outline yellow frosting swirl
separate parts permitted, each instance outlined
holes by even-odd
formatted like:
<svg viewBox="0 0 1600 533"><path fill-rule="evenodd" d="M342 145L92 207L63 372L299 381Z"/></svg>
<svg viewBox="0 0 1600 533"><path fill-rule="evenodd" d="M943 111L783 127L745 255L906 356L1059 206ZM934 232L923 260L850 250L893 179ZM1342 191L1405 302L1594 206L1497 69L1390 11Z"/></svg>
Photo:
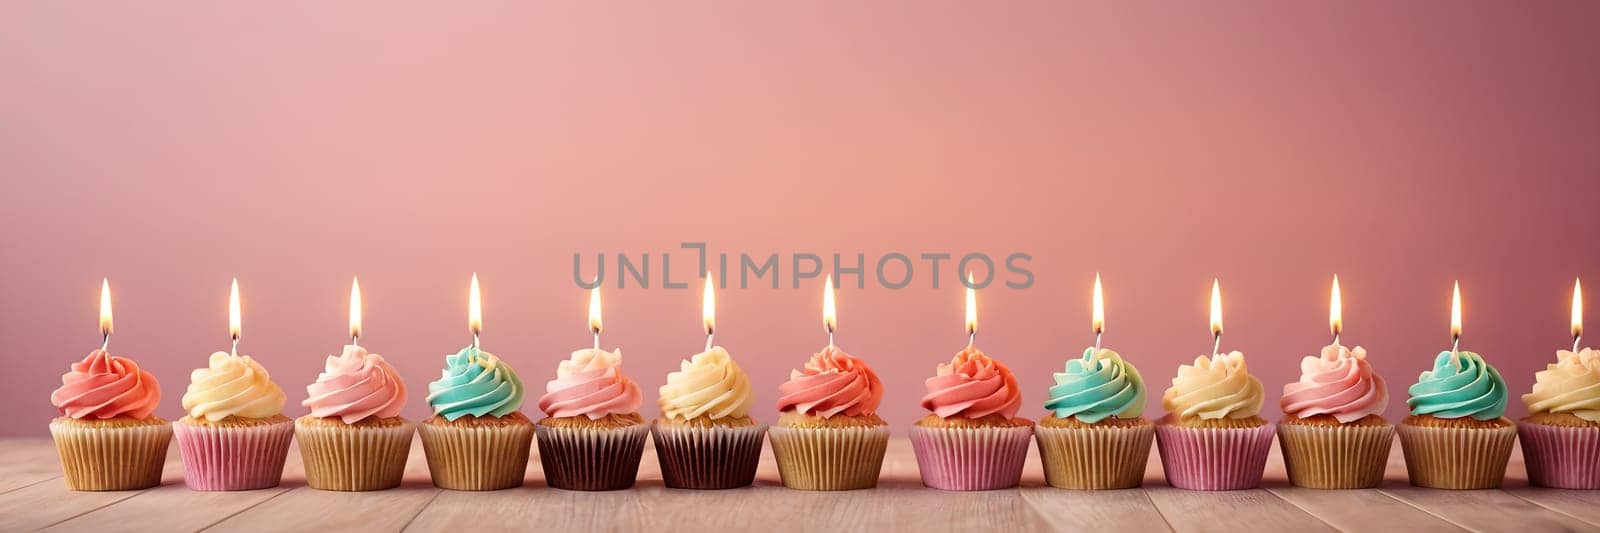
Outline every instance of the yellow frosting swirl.
<svg viewBox="0 0 1600 533"><path fill-rule="evenodd" d="M249 356L237 356L218 351L210 356L208 367L194 370L191 375L191 382L182 398L182 404L189 416L197 419L202 418L214 422L233 416L248 418L269 418L280 414L286 402L285 394L278 385L272 382L266 370Z"/></svg>
<svg viewBox="0 0 1600 533"><path fill-rule="evenodd" d="M1165 390L1161 404L1166 410L1181 419L1199 418L1204 419L1241 419L1257 416L1264 401L1264 388L1260 381L1248 373L1242 352L1234 351L1209 358L1204 355L1197 357L1192 365L1181 365L1170 389Z"/></svg>
<svg viewBox="0 0 1600 533"><path fill-rule="evenodd" d="M699 417L714 419L746 417L753 400L749 378L722 347L718 346L693 356L688 360L681 362L680 370L669 374L666 383L659 389L659 405L662 416L669 419L688 420Z"/></svg>
<svg viewBox="0 0 1600 533"><path fill-rule="evenodd" d="M1587 421L1600 422L1600 351L1585 347L1579 352L1561 350L1557 352L1558 362L1535 374L1536 381L1530 393L1523 395L1522 399L1527 406L1530 413L1569 413Z"/></svg>

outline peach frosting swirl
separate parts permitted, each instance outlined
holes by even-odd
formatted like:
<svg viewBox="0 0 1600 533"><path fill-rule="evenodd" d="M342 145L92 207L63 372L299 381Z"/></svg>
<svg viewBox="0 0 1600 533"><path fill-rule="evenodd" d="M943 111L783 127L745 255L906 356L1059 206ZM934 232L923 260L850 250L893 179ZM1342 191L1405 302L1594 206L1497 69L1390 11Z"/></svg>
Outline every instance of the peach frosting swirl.
<svg viewBox="0 0 1600 533"><path fill-rule="evenodd" d="M783 411L794 410L807 415L829 418L837 415L856 416L874 414L883 397L883 383L864 361L829 345L809 359L803 368L792 370L788 381L779 386L778 410Z"/></svg>
<svg viewBox="0 0 1600 533"><path fill-rule="evenodd" d="M357 345L346 345L341 355L327 357L324 372L319 375L316 381L307 387L309 397L300 404L311 409L311 416L328 418L337 417L347 424L353 424L369 417L390 418L398 416L406 403L407 389L397 372L381 355L370 353Z"/></svg>
<svg viewBox="0 0 1600 533"><path fill-rule="evenodd" d="M1350 423L1370 415L1381 415L1388 404L1388 394L1385 381L1376 374L1366 359L1366 351L1360 346L1351 349L1341 345L1329 345L1321 349L1320 356L1306 356L1301 363L1302 374L1299 381L1284 385L1281 407L1284 413L1297 418L1305 418L1318 415L1332 415L1341 423Z"/></svg>
<svg viewBox="0 0 1600 533"><path fill-rule="evenodd" d="M71 364L71 370L62 376L62 386L51 393L51 402L65 416L76 419L92 418L105 419L123 416L139 419L149 418L161 399L160 385L152 374L142 369L130 359L115 356L104 350L91 351L81 362Z"/></svg>
<svg viewBox="0 0 1600 533"><path fill-rule="evenodd" d="M1225 354L1203 355L1196 358L1192 365L1180 365L1177 376L1172 380L1172 386L1166 390L1162 400L1163 408L1180 419L1245 419L1257 416L1264 400L1264 388L1260 380L1249 374L1243 353L1236 351Z"/></svg>
<svg viewBox="0 0 1600 533"><path fill-rule="evenodd" d="M1021 406L1021 396L1017 381L1011 371L1004 365L994 360L976 348L970 345L955 355L951 361L937 366L935 376L926 380L925 385L928 391L921 401L921 406L942 418L962 417L972 419L998 414L1008 419L1014 418Z"/></svg>
<svg viewBox="0 0 1600 533"><path fill-rule="evenodd" d="M547 393L539 399L539 408L552 418L586 416L593 421L611 414L627 414L636 412L642 402L640 390L636 383L620 372L621 356L620 350L612 352L596 349L582 349L572 353L570 359L558 364L557 379L547 382Z"/></svg>

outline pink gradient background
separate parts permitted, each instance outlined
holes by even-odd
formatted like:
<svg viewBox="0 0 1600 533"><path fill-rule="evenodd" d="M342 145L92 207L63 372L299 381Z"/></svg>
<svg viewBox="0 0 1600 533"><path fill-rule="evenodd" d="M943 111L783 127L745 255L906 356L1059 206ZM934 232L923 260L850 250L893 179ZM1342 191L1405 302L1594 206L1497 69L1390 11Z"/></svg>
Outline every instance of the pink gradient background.
<svg viewBox="0 0 1600 533"><path fill-rule="evenodd" d="M175 419L189 370L226 345L226 284L237 275L245 295L245 351L264 361L291 397L290 416L326 357L343 345L349 277L360 275L368 309L364 344L392 358L412 386L408 417L425 417L424 392L448 353L465 345L466 281L476 270L486 289L485 347L510 360L539 394L561 357L587 344L586 294L572 283L572 253L676 251L679 241L707 241L715 253L1031 252L1035 286L980 293L980 347L1013 366L1025 387L1023 415L1039 417L1050 374L1088 345L1091 276L1104 273L1109 301L1107 344L1135 360L1151 384L1151 417L1176 366L1210 349L1205 300L1212 276L1224 283L1228 347L1244 350L1269 391L1268 417L1301 358L1326 343L1327 281L1337 271L1345 288L1347 342L1365 345L1392 386L1391 420L1404 415L1404 389L1446 344L1450 280L1461 279L1466 303L1465 348L1485 353L1519 395L1568 339L1568 294L1575 275L1600 284L1600 3L1568 1L1513 4L1487 2L1114 4L919 2L889 3L474 3L469 6L408 6L385 2L235 4L6 2L0 5L0 398L6 399L0 434L44 434L59 373L97 344L96 297L101 276L111 277L117 309L113 351L136 358L159 377L167 394L158 415ZM932 290L925 275L909 290L842 290L840 345L876 364L888 386L882 413L901 429L921 415L922 380L963 345L961 295L951 277ZM821 344L819 281L794 291L787 288L721 291L718 338L756 380L759 418L774 420L775 386ZM612 289L605 291L607 347L623 347L627 370L645 387L648 416L663 376L702 344L698 290ZM679 280L693 255L678 251Z"/></svg>

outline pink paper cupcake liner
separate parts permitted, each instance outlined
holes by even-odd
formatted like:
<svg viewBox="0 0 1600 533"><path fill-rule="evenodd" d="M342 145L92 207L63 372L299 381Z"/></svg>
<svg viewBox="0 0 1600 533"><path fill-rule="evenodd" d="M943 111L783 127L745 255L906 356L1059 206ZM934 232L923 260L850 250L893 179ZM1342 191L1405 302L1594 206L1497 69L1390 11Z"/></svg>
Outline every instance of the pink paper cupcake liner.
<svg viewBox="0 0 1600 533"><path fill-rule="evenodd" d="M174 434L178 442L185 470L185 483L190 489L200 491L227 491L248 490L274 487L280 483L288 449L294 433L294 422L288 418L279 423L248 427L203 425L181 422L173 424Z"/></svg>
<svg viewBox="0 0 1600 533"><path fill-rule="evenodd" d="M1530 484L1538 486L1567 489L1600 489L1600 429L1592 428L1554 426L1523 422L1518 422L1518 433L1521 441Z"/></svg>
<svg viewBox="0 0 1600 533"><path fill-rule="evenodd" d="M1274 434L1274 425L1269 423L1255 428L1212 428L1182 427L1165 424L1158 425L1156 432L1159 451L1168 483L1175 488L1204 491L1239 490L1259 487Z"/></svg>
<svg viewBox="0 0 1600 533"><path fill-rule="evenodd" d="M954 427L940 428L913 426L909 432L923 484L934 489L954 491L974 491L1012 488L1019 484L1021 472L1033 433L1032 426L958 428Z"/></svg>
<svg viewBox="0 0 1600 533"><path fill-rule="evenodd" d="M539 457L549 487L570 490L595 491L623 490L632 487L635 483L645 441L651 429L647 423L617 428L588 428L536 426Z"/></svg>

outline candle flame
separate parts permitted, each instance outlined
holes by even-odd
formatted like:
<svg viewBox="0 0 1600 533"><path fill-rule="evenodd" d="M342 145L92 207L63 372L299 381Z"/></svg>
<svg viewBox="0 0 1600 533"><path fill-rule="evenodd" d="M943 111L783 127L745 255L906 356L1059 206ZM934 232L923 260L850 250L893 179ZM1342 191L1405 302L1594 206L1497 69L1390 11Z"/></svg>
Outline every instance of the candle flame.
<svg viewBox="0 0 1600 533"><path fill-rule="evenodd" d="M231 286L229 300L229 321L230 335L236 342L242 335L240 298L237 278L233 278Z"/></svg>
<svg viewBox="0 0 1600 533"><path fill-rule="evenodd" d="M99 323L102 336L107 338L113 333L113 319L110 292L108 279L103 278L100 299L100 304Z"/></svg>
<svg viewBox="0 0 1600 533"><path fill-rule="evenodd" d="M835 331L837 325L835 296L834 291L834 287L830 274L826 279L823 303L823 315L825 328L827 332L831 334Z"/></svg>
<svg viewBox="0 0 1600 533"><path fill-rule="evenodd" d="M1329 312L1330 328L1332 335L1336 338L1342 333L1342 297L1339 282L1336 273L1333 277Z"/></svg>
<svg viewBox="0 0 1600 533"><path fill-rule="evenodd" d="M966 286L965 305L965 328L968 335L973 336L977 330L977 318L976 303L973 274L969 272Z"/></svg>
<svg viewBox="0 0 1600 533"><path fill-rule="evenodd" d="M1571 314L1571 332L1575 339L1582 336L1583 328L1583 304L1580 280L1575 279L1573 291Z"/></svg>
<svg viewBox="0 0 1600 533"><path fill-rule="evenodd" d="M482 307L480 285L476 273L473 273L470 284L469 301L469 330L475 337L482 332Z"/></svg>
<svg viewBox="0 0 1600 533"><path fill-rule="evenodd" d="M1096 273L1093 287L1092 304L1092 329L1094 334L1099 335L1104 332L1104 299L1102 285L1100 275Z"/></svg>
<svg viewBox="0 0 1600 533"><path fill-rule="evenodd" d="M1219 280L1214 279L1210 301L1210 327L1214 336L1220 336L1223 332L1223 327L1221 297L1220 286Z"/></svg>
<svg viewBox="0 0 1600 533"><path fill-rule="evenodd" d="M362 333L362 309L361 294L358 279L353 276L350 295L349 308L349 333L353 340L360 337Z"/></svg>
<svg viewBox="0 0 1600 533"><path fill-rule="evenodd" d="M600 296L598 291L599 287L597 286L591 289L589 301L589 328L593 334L598 335L602 330L601 303Z"/></svg>
<svg viewBox="0 0 1600 533"><path fill-rule="evenodd" d="M702 313L704 330L710 335L714 333L715 325L715 315L714 280L708 271L705 277L706 279L703 292L703 309Z"/></svg>
<svg viewBox="0 0 1600 533"><path fill-rule="evenodd" d="M1451 325L1450 323L1452 341L1457 340L1462 336L1462 321L1461 298L1459 285L1459 281L1456 281L1453 288L1451 314Z"/></svg>

